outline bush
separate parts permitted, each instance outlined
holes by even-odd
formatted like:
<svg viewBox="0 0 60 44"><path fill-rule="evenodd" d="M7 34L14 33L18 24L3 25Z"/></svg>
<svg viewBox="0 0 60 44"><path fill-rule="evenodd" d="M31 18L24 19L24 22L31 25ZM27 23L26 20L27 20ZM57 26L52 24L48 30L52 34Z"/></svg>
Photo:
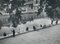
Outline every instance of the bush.
<svg viewBox="0 0 60 44"><path fill-rule="evenodd" d="M39 26L42 27L42 25Z"/></svg>
<svg viewBox="0 0 60 44"><path fill-rule="evenodd" d="M33 25L33 30L36 31L36 27L34 26Z"/></svg>
<svg viewBox="0 0 60 44"><path fill-rule="evenodd" d="M6 33L4 31L3 36L6 36Z"/></svg>
<svg viewBox="0 0 60 44"><path fill-rule="evenodd" d="M27 31L30 29L27 27L26 30Z"/></svg>

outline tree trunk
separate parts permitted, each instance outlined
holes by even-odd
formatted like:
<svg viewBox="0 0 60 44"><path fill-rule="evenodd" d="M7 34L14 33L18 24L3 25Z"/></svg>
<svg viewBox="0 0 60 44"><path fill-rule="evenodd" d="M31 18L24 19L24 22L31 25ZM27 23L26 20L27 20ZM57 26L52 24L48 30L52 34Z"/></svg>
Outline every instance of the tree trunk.
<svg viewBox="0 0 60 44"><path fill-rule="evenodd" d="M56 20L56 24L58 24L58 20Z"/></svg>
<svg viewBox="0 0 60 44"><path fill-rule="evenodd" d="M53 20L51 20L51 24L53 24Z"/></svg>
<svg viewBox="0 0 60 44"><path fill-rule="evenodd" d="M3 25L2 21L0 19L0 30Z"/></svg>

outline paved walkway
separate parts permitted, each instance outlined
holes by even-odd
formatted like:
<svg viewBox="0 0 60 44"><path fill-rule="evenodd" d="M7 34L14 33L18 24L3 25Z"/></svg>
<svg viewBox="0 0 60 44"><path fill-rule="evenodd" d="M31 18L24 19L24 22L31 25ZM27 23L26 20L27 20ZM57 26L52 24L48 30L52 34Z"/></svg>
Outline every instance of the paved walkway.
<svg viewBox="0 0 60 44"><path fill-rule="evenodd" d="M37 31L32 32L25 34L14 37L9 38L2 40L0 40L0 44L60 44L60 25L56 25L58 26L52 26L54 27L47 28Z"/></svg>
<svg viewBox="0 0 60 44"><path fill-rule="evenodd" d="M48 25L44 28L45 27L40 27L36 29L36 31L47 28L54 26L56 26L56 24L50 25L52 24ZM12 32L11 34L9 34L6 36L0 36L0 40L8 38L13 37L13 36ZM18 32L15 33L15 36L28 33L30 32L34 32L34 30L30 30L22 33ZM59 23L58 25L60 25Z"/></svg>
<svg viewBox="0 0 60 44"><path fill-rule="evenodd" d="M20 31L18 30L20 33L17 32L17 33L15 33L17 35L28 33L33 31L33 29L32 30L30 28L29 31L27 31L25 30L25 32L21 33L22 31ZM4 37L4 36L0 36L0 41L1 39L9 38L13 35L12 33L11 34L9 34L7 36ZM43 27L37 27L38 30L43 29ZM49 23L48 24L46 24L47 29L49 27ZM52 25L50 24L50 27L56 25L55 23ZM35 22L39 21L40 19L36 20ZM47 22L44 18L45 22ZM44 24L44 23L41 23ZM59 22L60 23L60 21ZM21 26L19 28L20 28ZM43 21L43 20L42 20ZM39 23L39 22L38 22ZM28 24L28 23L27 23ZM17 29L16 30L17 30Z"/></svg>

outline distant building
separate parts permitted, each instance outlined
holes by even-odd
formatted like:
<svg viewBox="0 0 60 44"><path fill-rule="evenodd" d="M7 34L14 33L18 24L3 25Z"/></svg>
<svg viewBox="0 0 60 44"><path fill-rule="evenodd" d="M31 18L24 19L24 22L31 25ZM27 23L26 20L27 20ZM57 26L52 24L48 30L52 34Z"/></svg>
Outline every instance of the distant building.
<svg viewBox="0 0 60 44"><path fill-rule="evenodd" d="M22 17L22 19L28 19L32 17L35 18L37 18L37 13L39 8L40 8L40 0L25 0L24 6L20 7L21 12L22 10L23 15L21 15ZM42 17L46 16L46 12L44 12L44 9L41 14L38 16L39 18ZM45 9L45 8L46 7L42 8Z"/></svg>
<svg viewBox="0 0 60 44"><path fill-rule="evenodd" d="M8 25L9 21L8 22L9 17L10 17L8 13L4 13L3 11L0 11L0 20L2 21L3 25Z"/></svg>
<svg viewBox="0 0 60 44"><path fill-rule="evenodd" d="M28 13L33 12L37 12L38 9L40 4L39 5L40 1L41 0L25 0L24 8L23 6L22 9L24 9L23 13L25 10L25 14L27 12Z"/></svg>

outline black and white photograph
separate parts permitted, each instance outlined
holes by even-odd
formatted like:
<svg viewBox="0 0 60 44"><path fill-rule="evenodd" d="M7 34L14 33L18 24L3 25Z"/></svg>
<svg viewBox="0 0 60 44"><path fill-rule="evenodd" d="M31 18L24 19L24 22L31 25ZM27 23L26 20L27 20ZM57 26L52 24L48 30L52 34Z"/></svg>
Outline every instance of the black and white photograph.
<svg viewBox="0 0 60 44"><path fill-rule="evenodd" d="M0 44L60 44L60 0L0 0Z"/></svg>

